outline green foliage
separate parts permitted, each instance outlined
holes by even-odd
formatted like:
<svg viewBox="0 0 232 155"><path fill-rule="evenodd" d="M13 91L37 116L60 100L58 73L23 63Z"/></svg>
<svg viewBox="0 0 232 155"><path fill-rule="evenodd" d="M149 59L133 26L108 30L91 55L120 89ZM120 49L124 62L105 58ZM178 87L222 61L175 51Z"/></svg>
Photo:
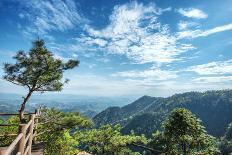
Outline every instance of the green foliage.
<svg viewBox="0 0 232 155"><path fill-rule="evenodd" d="M25 107L26 103L34 91L44 92L47 91L61 91L63 86L68 80L62 82L63 72L66 70L71 69L75 67L79 64L79 60L69 60L68 62L64 62L60 59L56 59L54 55L46 48L43 40L39 40L34 41L31 50L27 53L23 51L19 51L13 58L16 60L16 64L10 64L8 63L4 64L5 75L2 77L6 80L14 84L22 86L28 89L28 94L25 96L20 109L20 119L22 123L25 122L23 114Z"/></svg>
<svg viewBox="0 0 232 155"><path fill-rule="evenodd" d="M63 75L63 71L66 70L71 69L78 65L79 62L76 60L69 60L69 61L65 63L60 59L56 59L52 53L45 47L44 42L43 40L37 40L33 42L33 46L30 52L26 53L23 51L19 51L14 58L17 62L14 64L10 64L8 63L4 64L4 67L5 75L2 77L6 80L15 84L23 86L33 91L60 91L62 88L63 84L61 81Z"/></svg>
<svg viewBox="0 0 232 155"><path fill-rule="evenodd" d="M16 125L17 126L13 125L15 126L8 126L0 127L0 146L7 146L11 144L11 143L15 138L15 136L7 136L10 134L17 134L18 132L18 126ZM0 120L0 124L19 124L19 118L15 116L13 116L9 118L6 121Z"/></svg>
<svg viewBox="0 0 232 155"><path fill-rule="evenodd" d="M166 152L166 151L168 148L168 142L164 135L164 133L159 131L156 131L153 135L150 141L149 140L148 146L154 149L155 150L157 150L157 153L162 152Z"/></svg>
<svg viewBox="0 0 232 155"><path fill-rule="evenodd" d="M94 129L75 133L75 137L84 147L85 145L84 149L94 154L101 155L119 155L128 154L135 154L137 153L133 153L128 149L128 145L135 143L141 143L146 144L147 142L146 138L142 135L143 136L137 136L132 133L131 135L123 135L120 133L121 127L117 125L113 127L109 125L104 125L106 126L103 126L99 129Z"/></svg>
<svg viewBox="0 0 232 155"><path fill-rule="evenodd" d="M47 142L45 146L45 155L72 155L79 152L78 148L77 150L78 142L69 134L69 130L63 130L59 132L54 132L47 134L43 136L43 140L47 140Z"/></svg>
<svg viewBox="0 0 232 155"><path fill-rule="evenodd" d="M73 129L92 126L92 121L80 115L81 114L77 112L73 112L65 113L61 111L54 108L48 109L50 108L43 107L41 110L41 122L44 123L41 127L50 131L50 132L54 131L60 131L64 129Z"/></svg>
<svg viewBox="0 0 232 155"><path fill-rule="evenodd" d="M232 124L231 122L228 126L228 127L225 134L224 138L229 141L232 141Z"/></svg>
<svg viewBox="0 0 232 155"><path fill-rule="evenodd" d="M78 143L70 134L73 130L77 130L81 128L86 128L91 126L92 122L88 119L83 117L78 113L65 113L60 111L53 108L54 109L43 108L41 111L41 123L45 123L43 124L38 126L38 132L43 132L43 134L39 136L39 140L45 142L45 154L51 155L49 154L65 155L63 154L71 155L77 153L78 151L77 149Z"/></svg>
<svg viewBox="0 0 232 155"><path fill-rule="evenodd" d="M231 155L232 153L232 124L231 122L228 126L228 127L225 134L220 140L219 148L222 154L225 155Z"/></svg>
<svg viewBox="0 0 232 155"><path fill-rule="evenodd" d="M79 152L77 148L78 144L79 144L77 140L72 137L73 130L78 130L81 128L86 128L92 126L92 121L84 117L83 117L78 113L65 113L55 109L49 109L45 107L41 110L42 114L40 119L40 123L37 127L37 133L42 133L37 138L38 141L43 141L45 144L45 154L48 155L72 155ZM9 126L11 127L6 127L0 128L0 135L6 135L14 133L18 134L18 126ZM16 137L3 136L5 137L0 137L0 146L9 146L11 143L15 138ZM1 122L7 124L19 124L20 121L18 117L11 117L6 121L5 122L1 121Z"/></svg>
<svg viewBox="0 0 232 155"><path fill-rule="evenodd" d="M191 112L186 109L182 108L178 108L180 109L174 109L164 125L164 136L168 142L166 151L170 153L171 154L182 154L184 155L192 153L199 154L215 154L217 151L215 147L214 146L214 141L213 137L209 136L204 129L205 128L201 125L201 121L194 116Z"/></svg>
<svg viewBox="0 0 232 155"><path fill-rule="evenodd" d="M232 141L229 141L225 139L221 139L219 146L219 148L222 154L225 155L231 155L232 153Z"/></svg>

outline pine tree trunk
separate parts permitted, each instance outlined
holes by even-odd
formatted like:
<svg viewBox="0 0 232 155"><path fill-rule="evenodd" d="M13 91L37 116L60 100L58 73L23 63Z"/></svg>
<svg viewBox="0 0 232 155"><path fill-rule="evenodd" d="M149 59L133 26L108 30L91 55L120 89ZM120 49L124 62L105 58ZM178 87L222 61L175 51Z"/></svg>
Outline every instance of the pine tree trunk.
<svg viewBox="0 0 232 155"><path fill-rule="evenodd" d="M24 115L24 111L25 109L26 103L29 99L32 94L33 91L29 90L29 92L25 98L24 99L22 105L21 103L21 107L19 111L19 115L20 121L21 123L25 123Z"/></svg>

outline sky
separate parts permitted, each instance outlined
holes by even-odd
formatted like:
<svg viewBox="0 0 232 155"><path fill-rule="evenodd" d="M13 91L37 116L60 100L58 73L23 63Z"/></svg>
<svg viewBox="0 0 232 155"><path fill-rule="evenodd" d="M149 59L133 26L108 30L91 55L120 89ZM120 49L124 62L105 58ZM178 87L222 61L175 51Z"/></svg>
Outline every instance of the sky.
<svg viewBox="0 0 232 155"><path fill-rule="evenodd" d="M0 76L4 75L3 67L3 63L14 63L13 56L20 50L28 51L31 47L31 42L39 37L45 40L46 46L49 50L53 52L55 57L66 61L72 58L80 60L80 66L64 74L64 78L69 78L70 82L64 88L62 93L67 94L98 96L122 96L137 95L168 96L172 94L190 91L199 91L223 89L232 89L232 20L231 16L232 12L232 0L226 0L221 1L215 0L139 0L135 1L131 0L35 0L31 1L25 0L0 0ZM0 78L0 93L24 93L26 89L18 87Z"/></svg>

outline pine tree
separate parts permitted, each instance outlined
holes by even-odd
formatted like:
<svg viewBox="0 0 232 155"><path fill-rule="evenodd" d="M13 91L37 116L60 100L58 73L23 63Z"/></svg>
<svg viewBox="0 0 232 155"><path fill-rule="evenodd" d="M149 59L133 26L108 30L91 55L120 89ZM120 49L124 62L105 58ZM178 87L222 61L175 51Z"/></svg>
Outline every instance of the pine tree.
<svg viewBox="0 0 232 155"><path fill-rule="evenodd" d="M164 136L168 143L168 150L166 150L172 154L180 154L185 155L198 152L198 153L205 154L215 154L216 150L213 143L213 137L207 134L204 128L205 127L201 125L201 121L194 116L189 110L183 108L179 108L173 110L170 116L167 120L164 125Z"/></svg>
<svg viewBox="0 0 232 155"><path fill-rule="evenodd" d="M5 75L2 77L6 80L14 84L27 88L28 92L24 99L19 110L21 123L25 119L23 114L25 109L26 104L33 92L38 91L38 92L55 91L61 91L63 86L67 81L62 82L63 72L66 70L71 69L75 67L79 64L79 60L72 60L72 59L65 63L60 59L56 59L52 53L46 48L43 40L38 39L33 42L33 46L31 50L27 53L23 51L19 51L13 58L16 60L16 64L10 64L8 63L4 64Z"/></svg>

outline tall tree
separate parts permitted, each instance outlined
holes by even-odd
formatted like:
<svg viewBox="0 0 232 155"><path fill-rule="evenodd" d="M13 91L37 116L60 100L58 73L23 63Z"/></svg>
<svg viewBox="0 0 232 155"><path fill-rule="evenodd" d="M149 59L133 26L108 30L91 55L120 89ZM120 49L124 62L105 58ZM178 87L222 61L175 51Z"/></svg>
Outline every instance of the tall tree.
<svg viewBox="0 0 232 155"><path fill-rule="evenodd" d="M21 86L26 87L28 91L27 95L23 99L23 101L19 110L21 123L25 119L23 114L25 109L25 105L31 96L33 92L38 91L38 92L55 91L61 91L63 86L68 80L62 82L63 72L66 70L71 69L79 65L79 60L74 60L70 59L68 62L64 62L60 59L55 58L53 54L46 48L43 40L38 39L33 42L33 46L28 53L23 51L19 51L13 58L16 60L16 64L10 64L8 63L4 64L5 75L2 77L6 80L14 84Z"/></svg>
<svg viewBox="0 0 232 155"><path fill-rule="evenodd" d="M204 126L201 125L201 121L194 116L189 110L182 108L177 108L179 109L174 109L164 125L164 136L168 143L168 150L169 154L180 154L185 155L193 153L210 154L216 154L214 153L218 151L214 148L213 137L209 136L204 129Z"/></svg>

